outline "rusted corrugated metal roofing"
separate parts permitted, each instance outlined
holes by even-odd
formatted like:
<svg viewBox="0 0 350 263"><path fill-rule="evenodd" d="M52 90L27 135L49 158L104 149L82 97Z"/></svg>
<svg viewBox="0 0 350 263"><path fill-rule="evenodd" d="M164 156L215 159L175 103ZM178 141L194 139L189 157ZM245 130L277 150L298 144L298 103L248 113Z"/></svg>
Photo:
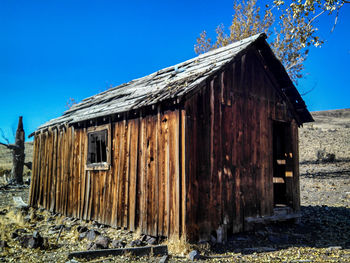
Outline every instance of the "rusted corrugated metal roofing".
<svg viewBox="0 0 350 263"><path fill-rule="evenodd" d="M156 104L169 99L182 97L192 91L221 68L247 49L255 43L263 41L268 46L265 40L266 35L261 33L223 47L213 50L181 63L158 71L142 78L136 79L85 99L79 103L74 105L60 117L50 120L39 127L38 130L53 126L65 124L71 124L110 115L129 111ZM278 68L278 62L275 74L282 74L284 79L288 79L293 87L289 91L293 89L293 95L297 95L297 103L303 102L298 92L290 80L281 63L272 54L268 54L273 56L272 60L276 63L276 59L283 68ZM312 117L307 110L305 104L301 103L302 107L296 110L300 116L301 122L312 121ZM292 104L296 100L292 97Z"/></svg>

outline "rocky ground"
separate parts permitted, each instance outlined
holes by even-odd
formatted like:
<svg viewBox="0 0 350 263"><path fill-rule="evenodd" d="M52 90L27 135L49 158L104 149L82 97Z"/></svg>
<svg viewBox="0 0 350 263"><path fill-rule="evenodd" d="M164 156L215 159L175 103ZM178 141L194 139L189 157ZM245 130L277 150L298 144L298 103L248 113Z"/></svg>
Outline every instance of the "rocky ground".
<svg viewBox="0 0 350 263"><path fill-rule="evenodd" d="M35 210L31 208L21 207L19 200L16 208L13 202L13 197L21 197L26 202L28 197L28 188L18 188L0 187L0 261L9 262L68 262L68 252L106 247L136 246L143 246L149 244L167 244L169 251L168 262L187 262L189 254L194 258L199 257L201 261L216 262L350 262L350 109L336 111L318 112L313 113L315 123L306 124L300 130L300 158L302 219L298 224L277 224L266 227L261 227L258 231L231 236L226 244L203 243L199 244L189 244L183 241L165 240L157 240L119 229L110 228L97 223L71 219L42 210ZM150 256L137 257L129 253L127 255L92 259L74 259L80 262L159 262L165 258Z"/></svg>

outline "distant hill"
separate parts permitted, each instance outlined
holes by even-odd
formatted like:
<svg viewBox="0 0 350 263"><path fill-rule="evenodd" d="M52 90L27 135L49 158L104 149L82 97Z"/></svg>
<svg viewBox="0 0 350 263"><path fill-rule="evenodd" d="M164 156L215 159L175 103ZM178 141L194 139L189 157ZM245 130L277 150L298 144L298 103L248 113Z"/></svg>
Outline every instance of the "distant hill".
<svg viewBox="0 0 350 263"><path fill-rule="evenodd" d="M0 146L0 168L7 169L11 169L12 165L12 154L11 150L7 149L5 146L1 145ZM33 142L26 142L25 145L25 162L27 162L32 161L33 155Z"/></svg>
<svg viewBox="0 0 350 263"><path fill-rule="evenodd" d="M327 153L335 154L336 159L350 159L350 108L346 109L334 110L311 112L315 122L309 123L305 123L299 130L299 137L300 161L313 161L317 159L317 153L319 150L323 150Z"/></svg>

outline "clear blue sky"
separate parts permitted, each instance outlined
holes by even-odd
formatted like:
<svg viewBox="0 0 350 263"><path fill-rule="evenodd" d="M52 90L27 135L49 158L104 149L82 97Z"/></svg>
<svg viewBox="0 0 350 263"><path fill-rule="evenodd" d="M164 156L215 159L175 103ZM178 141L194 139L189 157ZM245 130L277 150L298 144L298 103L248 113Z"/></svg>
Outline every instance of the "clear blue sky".
<svg viewBox="0 0 350 263"><path fill-rule="evenodd" d="M23 114L26 134L33 132L39 125L52 118L60 116L64 112L68 98L74 98L78 101L117 85L191 58L195 56L193 46L198 35L203 30L213 33L217 24L222 23L228 26L232 17L232 1L228 0L218 2L201 0L195 1L96 1L0 0L0 84L1 92L0 127L11 140L19 116ZM302 93L314 87L313 91L304 97L310 111L344 108L350 107L350 4L340 11L339 21L334 33L330 34L332 21L324 17L321 22L321 34L328 42L321 48L311 50L306 66L307 79L300 81L298 88Z"/></svg>

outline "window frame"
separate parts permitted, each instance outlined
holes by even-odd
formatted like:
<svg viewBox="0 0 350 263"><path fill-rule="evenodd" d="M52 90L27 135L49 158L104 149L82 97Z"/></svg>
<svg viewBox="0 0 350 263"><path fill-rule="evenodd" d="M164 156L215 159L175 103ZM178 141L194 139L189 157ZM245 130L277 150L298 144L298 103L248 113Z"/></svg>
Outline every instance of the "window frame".
<svg viewBox="0 0 350 263"><path fill-rule="evenodd" d="M107 125L103 125L91 127L87 128L86 137L86 145L85 149L86 151L85 166L85 170L109 170L111 165L111 125L109 124L105 124ZM92 163L88 163L89 147L89 134L102 131L105 130L107 131L106 154L106 162Z"/></svg>

